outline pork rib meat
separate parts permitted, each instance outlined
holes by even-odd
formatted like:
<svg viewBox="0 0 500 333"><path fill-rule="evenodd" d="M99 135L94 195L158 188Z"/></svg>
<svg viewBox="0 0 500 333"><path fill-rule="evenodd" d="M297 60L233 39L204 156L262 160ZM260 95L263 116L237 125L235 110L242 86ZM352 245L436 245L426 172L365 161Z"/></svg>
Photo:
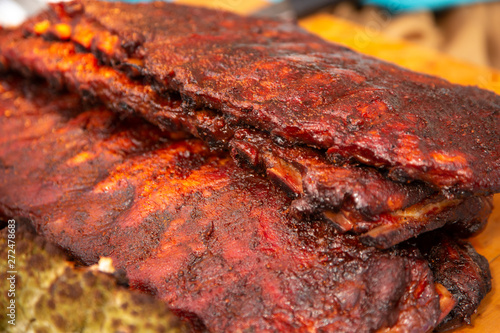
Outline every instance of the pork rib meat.
<svg viewBox="0 0 500 333"><path fill-rule="evenodd" d="M38 27L42 34L44 29L63 39L71 40L97 54L102 60L115 66L129 63L159 91L179 93L189 105L213 109L229 120L255 128L289 144L303 144L322 149L333 160L353 159L365 164L386 169L390 177L397 180L419 179L442 189L484 194L498 192L500 188L500 96L478 88L455 85L442 79L412 72L321 39L292 24L274 20L243 17L230 13L165 3L136 4L84 1L53 5L50 20Z"/></svg>

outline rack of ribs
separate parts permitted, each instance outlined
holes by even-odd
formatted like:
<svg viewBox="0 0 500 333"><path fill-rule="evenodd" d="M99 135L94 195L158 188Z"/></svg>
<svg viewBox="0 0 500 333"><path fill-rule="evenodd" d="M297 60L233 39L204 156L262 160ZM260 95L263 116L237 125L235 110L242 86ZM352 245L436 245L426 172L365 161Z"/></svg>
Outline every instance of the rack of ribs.
<svg viewBox="0 0 500 333"><path fill-rule="evenodd" d="M212 150L199 139L187 137L181 132L166 132L133 116L124 119L102 106L84 105L77 94L50 92L38 81L29 82L6 74L0 81L0 210L3 215L29 218L40 234L63 248L86 264L94 264L102 256L111 257L116 267L125 270L133 288L153 293L178 312L197 315L209 331L342 331L346 332L391 331L427 332L440 324L459 323L468 319L491 286L488 264L468 243L455 241L438 233L385 250L363 245L357 236L339 233L332 225L316 220L304 221L290 216L292 199L258 173L238 167L227 153ZM467 278L465 283L455 280L459 276Z"/></svg>
<svg viewBox="0 0 500 333"><path fill-rule="evenodd" d="M325 42L283 22L241 17L232 14L169 4L141 5L112 5L89 2L74 2L54 6L15 31L5 31L0 38L0 61L4 68L44 77L55 87L66 87L88 99L98 100L115 112L138 114L163 129L182 130L202 139L212 147L230 151L236 162L254 167L283 188L294 200L289 214L305 217L311 215L333 224L338 231L360 234L363 243L381 248L387 248L422 233L447 225L450 231L465 236L481 230L491 210L490 194L498 190L495 174L498 170L498 96L485 91L452 85L441 80L413 73ZM436 116L454 121L445 131L440 128L446 121L436 121ZM456 150L457 139L477 146L463 146L463 151ZM113 6L120 15L112 18L108 6ZM371 152L356 144L364 145L377 144ZM403 160L394 159L391 152L403 155ZM477 110L484 113L481 117L471 116ZM253 74L246 72L241 66L252 68ZM260 54L249 58L246 51ZM411 100L419 100L417 111ZM147 24L138 18L148 15ZM360 139L369 132L372 139ZM409 122L425 125L409 127ZM483 175L482 167L488 168L487 176ZM466 104L475 110L464 111ZM466 168L457 161L466 161ZM455 141L449 141L454 131ZM464 98L451 101L459 95ZM438 150L436 142L443 143ZM234 89L226 88L230 82Z"/></svg>

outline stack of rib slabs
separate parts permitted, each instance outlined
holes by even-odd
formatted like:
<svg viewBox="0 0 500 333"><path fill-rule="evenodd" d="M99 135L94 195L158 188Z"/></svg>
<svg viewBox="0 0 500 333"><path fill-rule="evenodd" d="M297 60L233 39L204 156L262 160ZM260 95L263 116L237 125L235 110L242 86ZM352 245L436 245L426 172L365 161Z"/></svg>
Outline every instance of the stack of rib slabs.
<svg viewBox="0 0 500 333"><path fill-rule="evenodd" d="M167 3L131 4L83 1L57 4L15 29L0 31L0 66L3 70L0 101L2 139L0 143L0 208L4 215L29 217L39 232L89 265L103 256L111 256L117 266L127 271L132 287L154 293L178 312L198 317L210 331L371 331L385 329L421 332L452 327L467 321L491 287L487 261L462 239L482 230L492 209L491 196L500 189L500 96L477 88L458 86L437 78L415 73L324 41L289 23Z"/></svg>

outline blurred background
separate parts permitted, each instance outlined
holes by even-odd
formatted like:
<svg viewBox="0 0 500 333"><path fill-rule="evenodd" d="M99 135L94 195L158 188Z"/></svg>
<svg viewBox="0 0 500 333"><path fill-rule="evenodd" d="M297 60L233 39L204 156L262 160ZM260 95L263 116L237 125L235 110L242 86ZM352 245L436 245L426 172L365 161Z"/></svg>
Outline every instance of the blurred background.
<svg viewBox="0 0 500 333"><path fill-rule="evenodd" d="M421 0L415 1L393 0L285 0L178 0L173 2L205 5L246 14L252 13L256 15L273 16L291 19L307 20L312 15L329 15L358 24L363 30L356 37L360 46L379 36L412 42L446 53L454 57L477 65L500 68L500 1L456 0ZM44 7L46 0L0 0L0 24L6 26L15 26Z"/></svg>

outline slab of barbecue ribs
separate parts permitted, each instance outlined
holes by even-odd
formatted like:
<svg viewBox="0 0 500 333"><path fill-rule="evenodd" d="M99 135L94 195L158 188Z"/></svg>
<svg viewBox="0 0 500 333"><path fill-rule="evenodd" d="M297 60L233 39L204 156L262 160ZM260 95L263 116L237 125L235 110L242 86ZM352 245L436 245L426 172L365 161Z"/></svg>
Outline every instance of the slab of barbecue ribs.
<svg viewBox="0 0 500 333"><path fill-rule="evenodd" d="M161 3L138 5L85 1L58 5L34 22L33 33L69 40L96 55L114 68L129 67L132 73L141 76L160 94L181 96L188 111L194 112L198 109L210 109L220 116L216 125L221 132L215 139L223 142L240 126L251 127L283 144L304 144L320 149L323 156L336 160L352 159L373 167L384 167L390 178L398 180L418 179L440 188L477 193L491 193L500 190L500 139L498 134L500 98L493 93L476 88L454 85L441 79L411 72L320 39L291 24L276 21L242 17L225 12Z"/></svg>
<svg viewBox="0 0 500 333"><path fill-rule="evenodd" d="M453 240L439 232L384 250L363 245L356 236L338 233L330 224L316 221L300 221L289 216L292 199L258 173L239 168L226 153L213 151L199 139L187 138L177 132L165 132L137 118L123 118L101 106L84 106L77 94L51 93L41 81L31 83L5 74L0 82L0 210L5 216L30 218L39 233L68 251L86 264L93 264L102 256L112 257L116 267L126 270L132 287L153 293L178 312L199 317L208 330L215 332L233 331L361 332L386 331L426 332L436 327L446 328L467 321L491 286L488 264L467 242Z"/></svg>
<svg viewBox="0 0 500 333"><path fill-rule="evenodd" d="M242 17L224 12L162 3L143 5L112 4L83 1L55 5L16 30L0 33L0 63L3 68L43 77L56 87L68 88L86 98L99 101L115 112L139 114L160 128L186 131L204 140L213 148L229 150L236 161L262 171L295 198L288 213L299 217L311 215L333 224L338 231L360 234L363 243L385 249L421 233L444 226L463 237L482 229L491 209L491 194L499 190L499 120L500 98L492 93L475 88L453 85L442 80L414 73L321 40L292 25L277 21Z"/></svg>

